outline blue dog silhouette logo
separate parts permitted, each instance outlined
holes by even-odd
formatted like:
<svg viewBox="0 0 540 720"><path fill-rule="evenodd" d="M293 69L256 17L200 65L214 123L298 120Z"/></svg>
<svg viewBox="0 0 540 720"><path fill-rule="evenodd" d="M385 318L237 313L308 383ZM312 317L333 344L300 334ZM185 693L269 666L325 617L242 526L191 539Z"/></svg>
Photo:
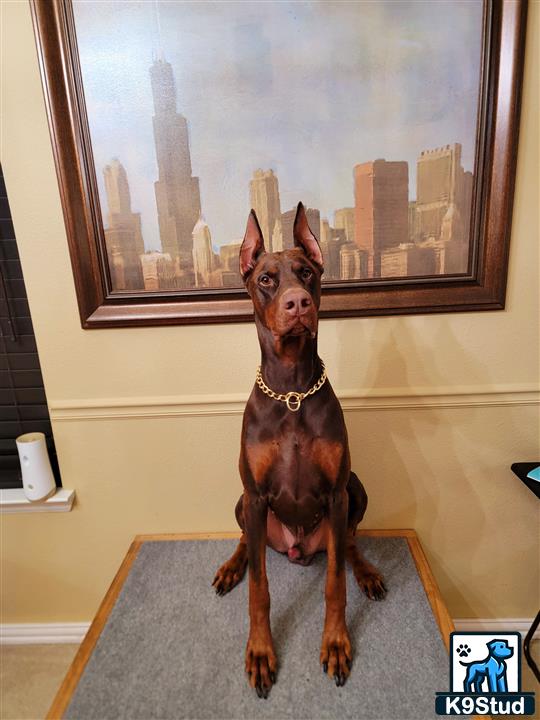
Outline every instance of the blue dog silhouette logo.
<svg viewBox="0 0 540 720"><path fill-rule="evenodd" d="M476 693L489 692L493 693L508 692L507 671L506 660L514 655L514 650L505 639L494 639L487 643L487 656L479 661L475 660L469 662L459 661L460 665L467 667L462 690L467 693ZM468 646L464 645L456 649L460 657L468 655ZM483 686L487 680L487 687Z"/></svg>

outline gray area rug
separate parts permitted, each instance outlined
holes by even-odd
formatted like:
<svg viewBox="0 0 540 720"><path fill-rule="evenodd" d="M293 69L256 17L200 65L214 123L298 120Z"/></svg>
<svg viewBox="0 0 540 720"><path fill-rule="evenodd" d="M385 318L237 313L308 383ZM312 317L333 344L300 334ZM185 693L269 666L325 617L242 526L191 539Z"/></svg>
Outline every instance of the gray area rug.
<svg viewBox="0 0 540 720"><path fill-rule="evenodd" d="M247 578L227 596L219 599L210 587L217 567L228 558L236 545L235 541L162 541L143 544L64 716L76 720L151 719L261 718L414 719L435 718L434 693L448 688L448 657L405 539L360 537L357 541L369 559L383 571L389 592L384 602L371 602L361 593L349 571L347 618L355 655L350 678L340 689L323 673L318 660L324 613L325 554L318 555L309 568L290 564L286 558L268 549L267 561L271 598L271 620L279 668L277 682L267 700L259 699L248 685L244 670L244 651L248 633Z"/></svg>

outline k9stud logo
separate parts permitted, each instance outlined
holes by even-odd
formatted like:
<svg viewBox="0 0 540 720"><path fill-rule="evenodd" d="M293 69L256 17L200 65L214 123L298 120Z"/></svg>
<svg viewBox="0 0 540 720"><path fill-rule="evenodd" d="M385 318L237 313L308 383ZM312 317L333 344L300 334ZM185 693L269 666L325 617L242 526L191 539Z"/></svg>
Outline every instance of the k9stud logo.
<svg viewBox="0 0 540 720"><path fill-rule="evenodd" d="M521 636L516 632L490 633L461 633L453 632L450 637L450 693L437 693L435 706L438 715L532 715L534 711L535 702L534 693L521 693Z"/></svg>

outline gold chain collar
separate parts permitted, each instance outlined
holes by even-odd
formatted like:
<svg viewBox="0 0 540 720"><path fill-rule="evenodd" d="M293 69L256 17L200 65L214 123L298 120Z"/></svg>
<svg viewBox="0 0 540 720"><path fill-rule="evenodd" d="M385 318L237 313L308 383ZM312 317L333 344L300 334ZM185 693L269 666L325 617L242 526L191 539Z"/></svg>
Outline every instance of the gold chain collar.
<svg viewBox="0 0 540 720"><path fill-rule="evenodd" d="M296 413L300 408L302 401L307 397L317 392L324 384L327 378L325 366L321 360L322 370L321 376L317 381L309 390L304 393L300 393L292 391L285 394L280 394L276 393L267 386L262 379L261 366L258 367L256 375L256 383L263 392L270 397L276 400L284 402L289 410Z"/></svg>

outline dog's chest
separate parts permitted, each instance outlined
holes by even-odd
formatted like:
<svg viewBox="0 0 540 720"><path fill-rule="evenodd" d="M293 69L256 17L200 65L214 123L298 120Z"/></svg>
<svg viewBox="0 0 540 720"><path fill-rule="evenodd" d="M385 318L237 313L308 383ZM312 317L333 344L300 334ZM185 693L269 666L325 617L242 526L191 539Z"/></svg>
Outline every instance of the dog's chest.
<svg viewBox="0 0 540 720"><path fill-rule="evenodd" d="M319 518L342 466L345 449L344 444L336 440L313 435L302 428L288 428L268 439L249 444L245 448L246 458L255 483L267 497L270 507L283 522L308 527Z"/></svg>
<svg viewBox="0 0 540 720"><path fill-rule="evenodd" d="M345 448L344 443L337 440L313 435L309 431L286 428L280 432L268 438L260 438L247 444L245 448L246 457L255 482L260 486L264 484L267 489L272 488L278 492L285 486L300 492L308 492L312 489L317 491L328 484L332 484L339 473Z"/></svg>

